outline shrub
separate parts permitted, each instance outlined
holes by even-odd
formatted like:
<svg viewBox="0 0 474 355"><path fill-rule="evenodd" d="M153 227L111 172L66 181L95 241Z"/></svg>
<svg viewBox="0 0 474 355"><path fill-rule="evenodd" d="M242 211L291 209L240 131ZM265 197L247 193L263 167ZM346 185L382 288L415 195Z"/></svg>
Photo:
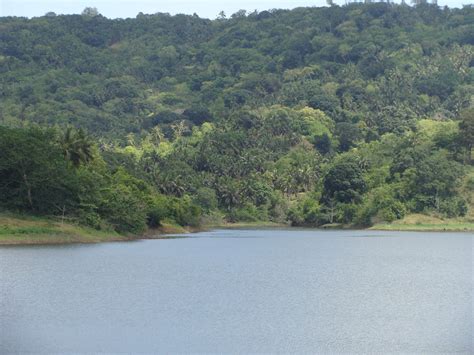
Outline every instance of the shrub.
<svg viewBox="0 0 474 355"><path fill-rule="evenodd" d="M296 205L291 207L288 213L288 219L292 225L296 226L301 225L319 225L325 222L325 219L322 212L319 204L316 199L309 196L302 200L298 201Z"/></svg>
<svg viewBox="0 0 474 355"><path fill-rule="evenodd" d="M253 205L251 204L246 204L244 207L231 209L228 215L228 219L232 222L242 221L245 222L254 222L259 220L260 218L258 209Z"/></svg>
<svg viewBox="0 0 474 355"><path fill-rule="evenodd" d="M196 194L193 200L194 203L198 205L207 213L211 211L216 209L218 203L216 193L213 189L205 187L200 187L196 192Z"/></svg>
<svg viewBox="0 0 474 355"><path fill-rule="evenodd" d="M188 196L186 196L180 199L178 198L169 198L169 213L168 217L172 218L179 224L183 226L189 225L190 226L196 226L200 224L201 210L197 205L193 204Z"/></svg>
<svg viewBox="0 0 474 355"><path fill-rule="evenodd" d="M459 197L452 197L454 198L447 199L440 202L440 212L451 218L453 217L464 216L467 214L468 207L466 202L463 198Z"/></svg>
<svg viewBox="0 0 474 355"><path fill-rule="evenodd" d="M147 214L147 223L149 227L153 228L157 227L161 225L161 221L169 215L168 200L165 196L158 195L153 197L149 203Z"/></svg>
<svg viewBox="0 0 474 355"><path fill-rule="evenodd" d="M118 233L132 233L136 234L144 232L146 228L146 218L147 216L145 203L138 198L131 190L130 188L122 184L117 184L108 189L102 207L101 214L113 227Z"/></svg>

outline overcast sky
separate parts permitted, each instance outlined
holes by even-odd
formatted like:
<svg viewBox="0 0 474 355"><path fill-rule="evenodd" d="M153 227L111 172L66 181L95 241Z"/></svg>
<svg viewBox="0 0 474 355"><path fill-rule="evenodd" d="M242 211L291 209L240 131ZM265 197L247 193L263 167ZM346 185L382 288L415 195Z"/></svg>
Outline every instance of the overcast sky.
<svg viewBox="0 0 474 355"><path fill-rule="evenodd" d="M59 14L65 14L80 13L86 7L96 7L102 15L111 18L118 18L134 17L140 12L152 14L158 12L168 12L172 14L180 13L191 14L196 13L201 17L214 19L222 9L228 16L242 8L251 11L256 9L260 11L275 8L293 8L301 6L322 6L326 4L325 0L247 0L141 0L0 0L0 16L24 16L31 17L44 15L47 11L53 11ZM451 7L459 7L463 4L470 4L474 0L438 0L438 5L447 5ZM345 0L334 0L339 4L343 4Z"/></svg>

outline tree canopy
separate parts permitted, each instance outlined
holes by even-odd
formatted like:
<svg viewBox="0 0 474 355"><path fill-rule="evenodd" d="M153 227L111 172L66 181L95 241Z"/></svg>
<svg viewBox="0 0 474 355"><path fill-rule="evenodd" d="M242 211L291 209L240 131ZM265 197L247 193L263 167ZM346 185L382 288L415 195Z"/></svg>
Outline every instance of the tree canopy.
<svg viewBox="0 0 474 355"><path fill-rule="evenodd" d="M377 219L393 220L413 211L453 216L469 215L471 201L465 191L472 170L473 120L474 8L452 9L431 4L352 3L345 6L316 7L239 13L210 20L196 16L140 13L133 19L108 19L89 7L80 15L58 15L51 13L35 18L0 17L0 152L0 208L52 215L62 213L98 228L105 223L122 232L138 232L168 219L181 224L197 224L203 218L224 218L230 220L267 220L316 225L336 222L366 225Z"/></svg>

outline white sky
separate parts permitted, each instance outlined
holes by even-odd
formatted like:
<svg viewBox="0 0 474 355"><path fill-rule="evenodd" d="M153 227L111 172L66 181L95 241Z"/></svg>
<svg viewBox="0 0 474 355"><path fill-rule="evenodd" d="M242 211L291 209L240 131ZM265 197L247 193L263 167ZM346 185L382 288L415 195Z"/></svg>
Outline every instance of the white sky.
<svg viewBox="0 0 474 355"><path fill-rule="evenodd" d="M238 0L154 0L49 0L0 0L0 16L24 16L28 17L41 16L50 10L60 14L79 14L86 7L96 7L102 15L111 18L118 18L134 17L140 12L151 14L158 12L168 12L172 14L180 13L191 14L196 13L201 17L214 19L222 9L228 16L240 9L251 11L256 9L260 11L275 8L282 8L289 9L302 6L325 6L326 0ZM447 5L451 7L460 7L464 4L470 4L473 0L438 0L439 5ZM345 0L334 0L339 4L343 4Z"/></svg>

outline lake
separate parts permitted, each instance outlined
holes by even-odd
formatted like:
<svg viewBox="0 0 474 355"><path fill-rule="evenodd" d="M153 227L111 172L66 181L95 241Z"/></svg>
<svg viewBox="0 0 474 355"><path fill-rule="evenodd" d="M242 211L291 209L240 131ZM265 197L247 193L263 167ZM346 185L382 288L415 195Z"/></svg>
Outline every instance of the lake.
<svg viewBox="0 0 474 355"><path fill-rule="evenodd" d="M259 352L363 353L412 352L422 353L447 352L473 353L473 236L466 233L430 233L362 231L274 230L218 230L194 234L186 238L80 245L0 247L0 352L88 353L145 352L151 353L226 352L240 353Z"/></svg>

